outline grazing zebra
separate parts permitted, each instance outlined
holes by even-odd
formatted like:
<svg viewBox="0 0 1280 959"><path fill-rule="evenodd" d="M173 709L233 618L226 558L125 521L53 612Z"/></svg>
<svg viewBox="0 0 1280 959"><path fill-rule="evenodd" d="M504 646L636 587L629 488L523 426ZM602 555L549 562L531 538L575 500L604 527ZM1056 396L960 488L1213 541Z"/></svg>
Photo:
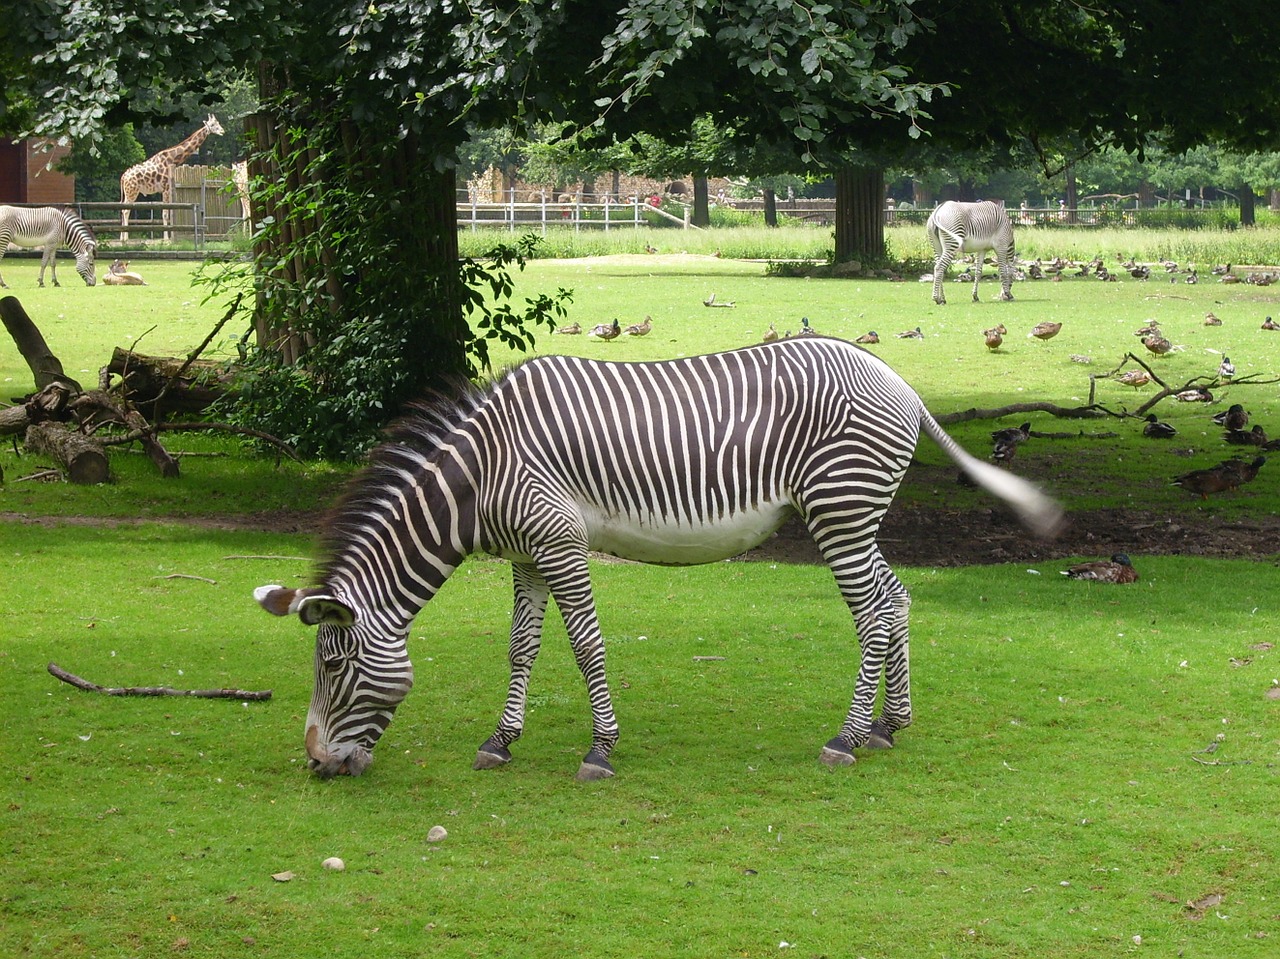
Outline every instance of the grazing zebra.
<svg viewBox="0 0 1280 959"><path fill-rule="evenodd" d="M857 746L892 746L892 734L911 722L908 659L908 594L877 550L876 532L913 454L921 427L975 482L1009 503L1028 526L1047 534L1060 522L1061 510L1030 483L967 454L944 432L909 385L882 361L844 340L810 336L666 362L617 363L553 355L524 362L485 389L426 406L396 427L339 504L328 526L319 587L262 586L254 596L267 611L317 626L314 689L304 735L310 768L320 775L360 774L414 679L405 644L413 619L470 552L482 550L512 561L514 589L507 698L495 731L480 747L474 768L491 768L511 760L510 746L522 732L530 671L537 655L549 596L555 598L587 688L593 720L592 741L577 778L592 779L613 775L608 758L619 734L605 675L605 649L588 574L588 550L648 563L682 565L722 561L762 542L795 512L806 521L853 615L862 651L854 698L839 733L820 755L830 765L852 764ZM873 707L882 673L886 684L882 714L873 720Z"/></svg>
<svg viewBox="0 0 1280 959"><path fill-rule="evenodd" d="M1014 278L1014 244L1012 224L1004 209L1003 202L985 201L974 203L947 201L935 209L928 219L926 230L935 255L933 278L933 300L940 305L946 303L943 286L947 270L958 252L978 252L974 272L973 301L978 302L978 284L981 278L984 254L988 250L995 250L1002 289L999 300L1012 300L1011 286Z"/></svg>
<svg viewBox="0 0 1280 959"><path fill-rule="evenodd" d="M66 246L76 257L76 269L89 287L96 283L94 262L97 242L90 228L73 211L50 207L26 207L0 206L0 259L4 257L10 243L25 247L43 246L43 254L37 286L43 287L45 270L49 267L54 287L60 286L56 276L56 250ZM8 287L0 276L0 287Z"/></svg>

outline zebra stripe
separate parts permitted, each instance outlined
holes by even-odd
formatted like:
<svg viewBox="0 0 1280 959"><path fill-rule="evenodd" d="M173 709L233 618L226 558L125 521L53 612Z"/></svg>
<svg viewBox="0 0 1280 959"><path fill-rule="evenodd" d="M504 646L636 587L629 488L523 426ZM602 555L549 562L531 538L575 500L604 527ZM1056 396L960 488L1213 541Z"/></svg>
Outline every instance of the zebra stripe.
<svg viewBox="0 0 1280 959"><path fill-rule="evenodd" d="M948 200L935 209L927 221L926 230L935 254L933 296L935 304L946 304L943 285L947 271L957 252L978 252L974 269L973 301L978 302L978 284L981 278L984 255L987 250L995 251L1002 290L999 300L1013 300L1011 289L1014 276L1014 241L1012 224L1004 209L1003 201L983 201L971 204Z"/></svg>
<svg viewBox="0 0 1280 959"><path fill-rule="evenodd" d="M306 740L311 767L322 775L360 772L413 680L406 645L411 620L470 552L482 550L507 558L514 567L509 686L497 726L478 752L477 769L502 764L522 731L530 674L539 649L548 599L554 596L585 682L592 713L592 742L578 775L590 779L613 773L608 758L619 734L606 679L605 653L587 566L589 549L651 563L681 565L725 559L758 544L796 512L806 521L854 618L862 655L852 703L838 734L822 750L823 761L847 764L858 746L892 744L892 734L910 723L908 593L880 555L875 536L923 430L975 481L1010 503L1029 526L1044 532L1057 525L1061 510L1030 484L967 454L942 430L907 383L873 355L840 340L804 337L694 358L651 363L609 363L569 357L544 357L520 365L483 391L425 408L401 424L350 488L327 530L320 585L303 591L263 586L256 597L267 610L318 625L315 688L308 716ZM882 676L886 687L879 717L872 712Z"/></svg>
<svg viewBox="0 0 1280 959"><path fill-rule="evenodd" d="M50 267L53 286L60 286L56 274L56 252L61 246L69 249L76 258L76 269L88 287L96 284L94 261L97 243L91 229L73 211L51 207L26 207L0 206L0 259L4 257L10 243L25 247L43 246L43 253L37 285L43 288L45 269ZM8 287L0 276L0 287Z"/></svg>

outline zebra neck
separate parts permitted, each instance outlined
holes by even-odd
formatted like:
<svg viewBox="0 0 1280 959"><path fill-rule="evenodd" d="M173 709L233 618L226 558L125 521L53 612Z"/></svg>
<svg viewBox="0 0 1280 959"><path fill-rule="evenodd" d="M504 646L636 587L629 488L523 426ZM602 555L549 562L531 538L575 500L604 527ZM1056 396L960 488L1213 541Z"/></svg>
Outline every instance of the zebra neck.
<svg viewBox="0 0 1280 959"><path fill-rule="evenodd" d="M327 565L325 580L365 615L374 617L388 628L406 632L415 615L434 595L475 546L478 540L474 457L465 457L456 446L443 446L428 455L406 448L382 451L380 461L339 510L330 535L331 560Z"/></svg>

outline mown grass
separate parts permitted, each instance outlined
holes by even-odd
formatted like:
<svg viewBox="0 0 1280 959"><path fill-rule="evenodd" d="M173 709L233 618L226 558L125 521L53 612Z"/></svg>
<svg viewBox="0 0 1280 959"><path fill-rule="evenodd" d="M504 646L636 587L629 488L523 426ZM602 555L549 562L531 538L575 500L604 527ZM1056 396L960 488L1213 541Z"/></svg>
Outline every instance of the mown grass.
<svg viewBox="0 0 1280 959"><path fill-rule="evenodd" d="M302 768L301 731L310 685L308 630L257 611L247 593L262 581L308 582L302 537L150 525L121 537L77 526L9 525L0 552L0 575L9 583L43 570L81 587L0 592L0 613L11 626L0 656L6 691L0 714L6 786L0 953L18 956L230 955L551 956L584 949L597 956L776 955L784 941L804 956L1080 957L1150 949L1189 956L1265 955L1276 938L1273 798L1280 741L1274 721L1275 652L1256 645L1277 632L1273 566L1151 557L1135 588L1065 582L1052 566L902 571L914 595L916 721L892 752L867 753L853 769L827 770L815 758L848 706L853 650L850 621L824 569L734 562L678 571L605 563L594 567L622 731L616 780L583 785L572 779L589 730L583 689L554 616L533 687L529 725L509 769L471 772L473 751L494 723L504 687L509 575L504 563L468 562L418 620L411 644L419 679L363 779L319 782ZM109 698L71 690L43 672L49 659L100 683L273 688L271 702ZM449 828L443 844L424 839L433 823ZM346 860L345 873L320 869L331 854Z"/></svg>

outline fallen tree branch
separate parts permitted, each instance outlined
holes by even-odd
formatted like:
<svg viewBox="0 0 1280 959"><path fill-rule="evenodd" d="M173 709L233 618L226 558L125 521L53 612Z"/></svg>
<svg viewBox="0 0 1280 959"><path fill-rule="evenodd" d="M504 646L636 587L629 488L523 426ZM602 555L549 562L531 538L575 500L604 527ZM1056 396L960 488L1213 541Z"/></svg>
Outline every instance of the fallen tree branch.
<svg viewBox="0 0 1280 959"><path fill-rule="evenodd" d="M154 407L158 410L162 401L173 387L199 357L225 325L237 314L244 294L242 292L237 294L235 299L228 310L209 333L201 344L187 356L185 361L167 380L153 401Z"/></svg>
<svg viewBox="0 0 1280 959"><path fill-rule="evenodd" d="M260 701L270 699L272 695L272 690L256 691L233 689L179 690L164 686L152 687L105 687L91 682L64 670L51 661L47 667L49 673L60 680L85 691L115 696L167 696L209 698L217 698Z"/></svg>
<svg viewBox="0 0 1280 959"><path fill-rule="evenodd" d="M273 446L295 462L303 462L295 450L287 443L270 434L244 427L239 427L229 424L213 422L189 422L185 423L156 423L151 428L151 432L208 431L222 431L250 437L261 440ZM106 446L126 444L137 440L143 435L141 431L135 431L116 437L105 437L100 440Z"/></svg>
<svg viewBox="0 0 1280 959"><path fill-rule="evenodd" d="M1028 402L1011 404L996 408L976 408L935 416L939 424L951 424L983 419L994 419L1010 415L1033 412L1046 412L1058 417L1067 418L1099 418L1118 415L1101 406L1093 405L1073 407L1064 407L1048 402Z"/></svg>

